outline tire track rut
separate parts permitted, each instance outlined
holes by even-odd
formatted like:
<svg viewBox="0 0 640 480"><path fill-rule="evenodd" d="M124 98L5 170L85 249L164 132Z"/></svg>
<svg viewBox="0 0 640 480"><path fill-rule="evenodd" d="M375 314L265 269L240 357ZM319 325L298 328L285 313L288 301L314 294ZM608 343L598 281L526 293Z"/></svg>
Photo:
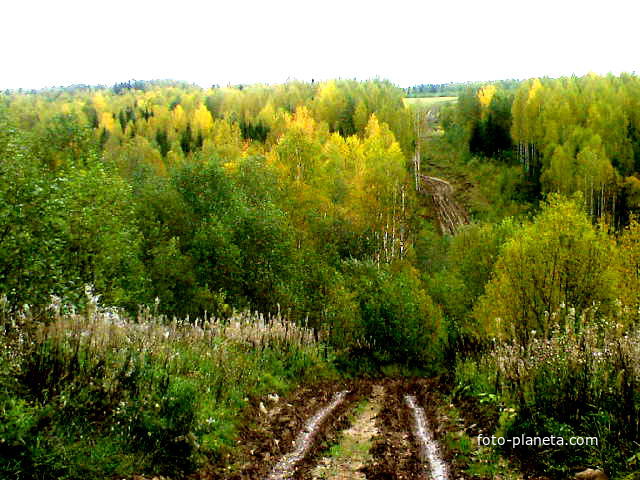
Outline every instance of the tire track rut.
<svg viewBox="0 0 640 480"><path fill-rule="evenodd" d="M400 480L413 479L427 480L427 476L423 467L419 454L419 446L411 430L411 413L403 401L403 397L407 390L404 380L389 380L386 389L386 395L383 406L376 420L376 426L378 433L373 440L370 461L362 470L368 480L381 480L396 479Z"/></svg>
<svg viewBox="0 0 640 480"><path fill-rule="evenodd" d="M294 450L283 457L274 468L268 478L268 480L286 480L292 477L295 471L296 466L305 456L311 447L318 431L322 424L333 411L342 403L349 392L345 390L334 394L331 402L325 407L320 410L312 417L306 423L303 430L296 438L294 445Z"/></svg>
<svg viewBox="0 0 640 480"><path fill-rule="evenodd" d="M345 391L335 395L333 399L306 422L306 427L297 437L294 450L283 457L266 480L306 479L317 480L373 480L392 479L449 480L450 469L441 456L434 435L430 430L424 406L432 409L430 387L427 381L386 380L357 388L359 392L348 405L343 405L340 419L330 418L345 397ZM317 432L322 432L324 445L312 445ZM354 415L358 397L365 401ZM330 426L326 430L324 424Z"/></svg>
<svg viewBox="0 0 640 480"><path fill-rule="evenodd" d="M448 480L448 470L445 463L440 456L438 447L429 428L424 410L418 403L415 396L411 395L405 395L404 398L406 404L411 410L413 414L413 427L414 435L418 440L420 444L420 457L428 468L432 479L435 480Z"/></svg>

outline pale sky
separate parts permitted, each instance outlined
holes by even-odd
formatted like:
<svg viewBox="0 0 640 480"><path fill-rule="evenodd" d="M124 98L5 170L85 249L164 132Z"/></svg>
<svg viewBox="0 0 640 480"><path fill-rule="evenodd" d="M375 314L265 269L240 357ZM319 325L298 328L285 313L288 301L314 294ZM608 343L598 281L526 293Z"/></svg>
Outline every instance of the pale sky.
<svg viewBox="0 0 640 480"><path fill-rule="evenodd" d="M638 1L541 0L409 1L292 0L234 1L130 1L113 0L108 2L60 0L56 1L8 0L2 4L0 88L38 88L82 83L111 85L117 81L172 78L201 84L274 83L290 79L385 78L402 87L422 83L570 75L581 75L591 71L601 74L640 71L640 6Z"/></svg>

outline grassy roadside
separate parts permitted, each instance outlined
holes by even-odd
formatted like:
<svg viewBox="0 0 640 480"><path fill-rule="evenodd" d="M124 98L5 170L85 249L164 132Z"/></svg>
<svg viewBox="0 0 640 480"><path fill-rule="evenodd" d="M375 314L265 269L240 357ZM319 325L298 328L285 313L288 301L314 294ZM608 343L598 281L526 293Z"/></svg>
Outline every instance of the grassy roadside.
<svg viewBox="0 0 640 480"><path fill-rule="evenodd" d="M476 430L479 427L475 424L469 424L462 414L459 408L452 403L446 403L449 399L445 397L445 401L440 405L439 412L442 422L441 427L445 432L442 439L441 444L455 464L456 469L463 472L469 478L501 478L505 480L510 479L514 480L523 478L522 474L509 460L505 458L495 449L478 444Z"/></svg>
<svg viewBox="0 0 640 480"><path fill-rule="evenodd" d="M1 337L0 364L0 478L60 479L129 477L135 474L177 476L193 470L207 459L219 458L233 447L243 408L260 397L272 393L282 394L302 382L332 377L334 373L322 344L315 341L312 331L297 326L280 317L266 318L256 314L237 314L227 321L168 322L146 310L135 319L124 318L120 313L100 308L94 298L86 312L62 314L60 305L56 305L47 323L38 322L27 313L4 322L6 334Z"/></svg>

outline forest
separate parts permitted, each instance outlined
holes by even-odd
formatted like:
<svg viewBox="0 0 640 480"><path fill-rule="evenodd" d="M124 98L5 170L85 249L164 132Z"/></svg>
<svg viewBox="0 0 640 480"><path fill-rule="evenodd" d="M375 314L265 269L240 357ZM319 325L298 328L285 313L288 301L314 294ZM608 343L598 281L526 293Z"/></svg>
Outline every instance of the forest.
<svg viewBox="0 0 640 480"><path fill-rule="evenodd" d="M582 469L624 480L640 477L640 79L632 74L399 87L387 81L339 80L204 88L184 82L163 80L0 92L0 477L23 479L190 478L421 478L418 439L402 440L389 433L409 427L409 417L398 417L403 396L431 405L425 412L451 475L443 478L569 478ZM305 408L317 408L344 389L314 448L301 459L298 472L281 473L276 460L291 448ZM313 470L319 458L354 457L341 431L365 415L378 426L357 453L365 477L330 475ZM518 449L475 442L480 434L510 437L598 437L598 445ZM449 186L441 194L466 214L446 232L432 186L434 179ZM405 97L458 96L443 105L405 103ZM406 458L392 454L399 446L413 452Z"/></svg>

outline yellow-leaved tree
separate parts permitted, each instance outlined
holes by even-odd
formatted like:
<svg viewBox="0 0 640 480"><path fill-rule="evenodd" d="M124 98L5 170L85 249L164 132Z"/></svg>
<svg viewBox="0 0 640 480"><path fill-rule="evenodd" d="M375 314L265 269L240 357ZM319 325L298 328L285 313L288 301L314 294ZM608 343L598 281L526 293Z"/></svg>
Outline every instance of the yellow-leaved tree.
<svg viewBox="0 0 640 480"><path fill-rule="evenodd" d="M474 309L474 316L478 322L478 337L483 338L492 337L516 339L525 343L532 334L548 337L555 326L563 327L568 326L579 330L586 318L609 313L615 297L616 274L612 260L614 251L611 239L593 226L589 217L582 208L582 200L578 198L569 200L561 196L552 195L534 221L521 227L505 245L495 266L491 281L487 284L485 293L479 300Z"/></svg>

